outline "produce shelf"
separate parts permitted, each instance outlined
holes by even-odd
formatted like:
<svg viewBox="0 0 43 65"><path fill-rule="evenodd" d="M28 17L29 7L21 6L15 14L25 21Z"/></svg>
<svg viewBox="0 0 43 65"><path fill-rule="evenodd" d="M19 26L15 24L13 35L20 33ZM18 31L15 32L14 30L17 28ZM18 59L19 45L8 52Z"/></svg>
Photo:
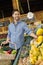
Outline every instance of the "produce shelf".
<svg viewBox="0 0 43 65"><path fill-rule="evenodd" d="M13 60L14 59L16 54L0 54L0 60Z"/></svg>

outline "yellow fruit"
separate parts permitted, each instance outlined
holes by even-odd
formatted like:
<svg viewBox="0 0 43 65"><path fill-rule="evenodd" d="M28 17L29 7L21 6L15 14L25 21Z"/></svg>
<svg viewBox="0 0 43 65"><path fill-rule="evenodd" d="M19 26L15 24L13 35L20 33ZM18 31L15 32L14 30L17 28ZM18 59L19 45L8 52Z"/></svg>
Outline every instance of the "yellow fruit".
<svg viewBox="0 0 43 65"><path fill-rule="evenodd" d="M29 59L29 60L31 64L35 64L36 60L37 62L37 57L32 55L31 55Z"/></svg>
<svg viewBox="0 0 43 65"><path fill-rule="evenodd" d="M31 58L30 61L31 64L35 64L34 60Z"/></svg>
<svg viewBox="0 0 43 65"><path fill-rule="evenodd" d="M43 42L42 45L39 47L43 48Z"/></svg>
<svg viewBox="0 0 43 65"><path fill-rule="evenodd" d="M38 56L38 60L43 60L43 56L39 55L41 56Z"/></svg>
<svg viewBox="0 0 43 65"><path fill-rule="evenodd" d="M41 28L39 28L36 33L36 35L42 35L43 33L43 29Z"/></svg>
<svg viewBox="0 0 43 65"><path fill-rule="evenodd" d="M29 54L29 60L32 65L33 65L39 60L43 60L43 43L38 47L37 48L38 44L41 44L39 43L43 42L43 36L38 36L38 38L34 40L32 40L30 44L31 48Z"/></svg>
<svg viewBox="0 0 43 65"><path fill-rule="evenodd" d="M37 41L41 43L42 41L43 43L43 36L39 36L37 40Z"/></svg>

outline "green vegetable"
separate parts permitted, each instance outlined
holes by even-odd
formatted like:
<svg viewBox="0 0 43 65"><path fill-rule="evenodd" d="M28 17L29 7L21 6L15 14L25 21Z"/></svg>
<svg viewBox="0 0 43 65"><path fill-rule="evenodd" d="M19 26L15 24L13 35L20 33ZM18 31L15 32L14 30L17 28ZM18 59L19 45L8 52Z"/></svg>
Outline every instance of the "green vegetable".
<svg viewBox="0 0 43 65"><path fill-rule="evenodd" d="M18 51L14 50L10 53L12 54L16 54L16 52Z"/></svg>
<svg viewBox="0 0 43 65"><path fill-rule="evenodd" d="M4 54L4 53L3 49L0 49L0 54Z"/></svg>
<svg viewBox="0 0 43 65"><path fill-rule="evenodd" d="M8 51L10 48L8 46L4 46L1 48L5 51Z"/></svg>

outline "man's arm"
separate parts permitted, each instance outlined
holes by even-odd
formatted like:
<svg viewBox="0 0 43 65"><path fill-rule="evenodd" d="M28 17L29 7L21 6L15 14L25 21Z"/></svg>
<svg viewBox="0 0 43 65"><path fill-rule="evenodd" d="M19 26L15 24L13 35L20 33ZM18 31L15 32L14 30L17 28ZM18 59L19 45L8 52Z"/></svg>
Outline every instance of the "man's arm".
<svg viewBox="0 0 43 65"><path fill-rule="evenodd" d="M37 37L33 32L31 29L29 29L26 23L24 23L24 27L23 27L25 31L28 35L34 37L32 38L37 38Z"/></svg>
<svg viewBox="0 0 43 65"><path fill-rule="evenodd" d="M5 41L0 44L6 44L10 42L11 33L10 32L9 27L8 29L8 33L6 41Z"/></svg>
<svg viewBox="0 0 43 65"><path fill-rule="evenodd" d="M7 37L6 41L2 42L1 45L4 44L4 45L9 43L10 41L9 37L8 39Z"/></svg>
<svg viewBox="0 0 43 65"><path fill-rule="evenodd" d="M37 38L37 36L33 33L30 34L30 36L34 37L32 38Z"/></svg>

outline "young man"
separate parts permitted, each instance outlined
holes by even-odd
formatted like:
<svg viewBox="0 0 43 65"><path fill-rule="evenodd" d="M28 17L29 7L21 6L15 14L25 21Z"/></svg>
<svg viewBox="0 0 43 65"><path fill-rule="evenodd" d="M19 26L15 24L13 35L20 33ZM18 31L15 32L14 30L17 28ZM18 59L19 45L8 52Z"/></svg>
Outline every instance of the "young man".
<svg viewBox="0 0 43 65"><path fill-rule="evenodd" d="M15 10L14 10L12 14L13 20L13 21L8 27L8 31L7 40L3 42L2 43L2 44L6 44L9 43L9 47L13 49L17 49L16 50L18 49L23 45L24 41L24 33L26 33L31 36L35 38L37 38L37 36L32 32L33 31L28 28L26 23L20 20L20 13L17 9Z"/></svg>

